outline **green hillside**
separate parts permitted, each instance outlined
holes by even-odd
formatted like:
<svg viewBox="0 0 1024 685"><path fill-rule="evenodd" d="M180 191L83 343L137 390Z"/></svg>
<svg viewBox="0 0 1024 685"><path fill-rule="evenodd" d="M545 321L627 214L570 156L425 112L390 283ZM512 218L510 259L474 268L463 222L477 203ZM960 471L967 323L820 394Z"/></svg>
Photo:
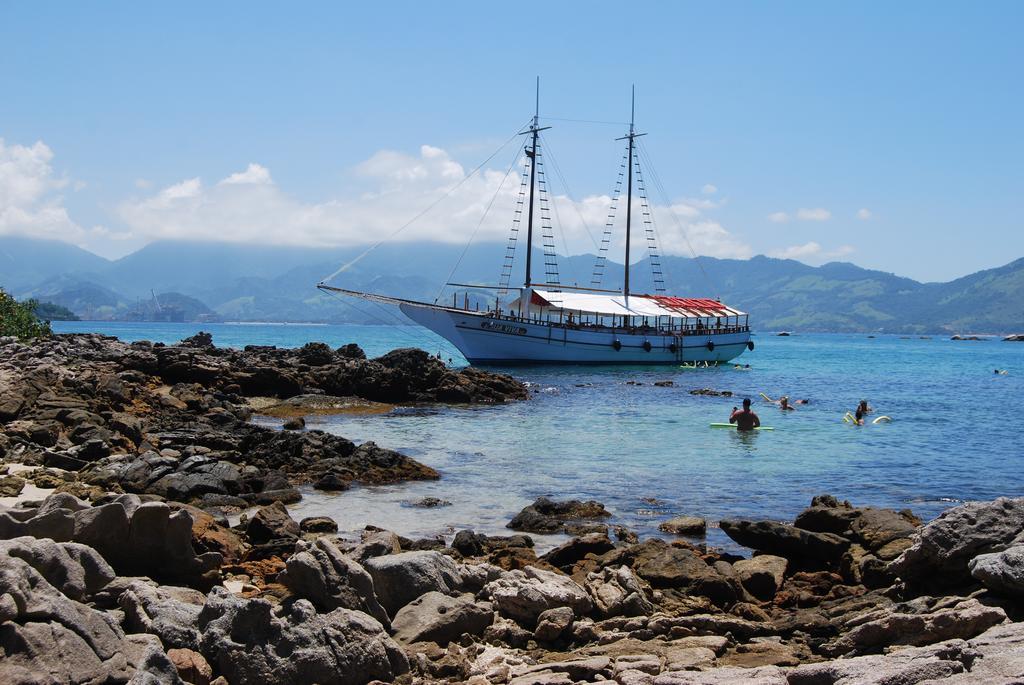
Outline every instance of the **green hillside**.
<svg viewBox="0 0 1024 685"><path fill-rule="evenodd" d="M184 320L223 320L394 323L405 321L401 315L378 305L336 297L316 290L315 284L361 253L363 248L322 249L201 243L159 242L113 263L62 243L0 237L0 259L19 262L16 271L0 271L0 282L20 298L31 297L66 307L82 318L150 319L158 314L149 311L153 291L173 309L179 307ZM1024 259L944 283L924 283L847 263L830 263L816 268L796 261L758 256L748 260L662 258L667 292L692 297L716 297L749 313L756 330L916 333L1024 333ZM449 277L458 282L497 283L502 267L504 244L478 244L463 252L463 247L434 243L396 243L380 247L333 279L333 285L428 301L452 296L440 287ZM558 259L561 283L590 284L595 260L591 254ZM654 292L650 264L643 260L630 269L633 292ZM623 265L608 261L601 286L612 289L621 287ZM512 286L521 281L523 255L521 249L512 268ZM485 303L493 296L482 290L477 300ZM535 251L534 263L543 265L543 257Z"/></svg>

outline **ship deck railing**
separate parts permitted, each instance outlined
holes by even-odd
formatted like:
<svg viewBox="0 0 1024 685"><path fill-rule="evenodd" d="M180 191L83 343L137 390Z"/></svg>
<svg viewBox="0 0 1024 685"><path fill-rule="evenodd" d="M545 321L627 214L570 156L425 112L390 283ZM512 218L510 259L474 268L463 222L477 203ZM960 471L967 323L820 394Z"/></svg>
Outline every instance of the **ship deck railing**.
<svg viewBox="0 0 1024 685"><path fill-rule="evenodd" d="M742 333L750 333L749 324L717 325L705 325L701 323L673 325L669 324L628 326L614 326L590 322L569 322L565 320L554 320L545 318L521 316L514 314L510 315L489 310L485 315L490 318L516 323L523 323L575 330L615 333L627 335L642 335L676 337L718 335Z"/></svg>

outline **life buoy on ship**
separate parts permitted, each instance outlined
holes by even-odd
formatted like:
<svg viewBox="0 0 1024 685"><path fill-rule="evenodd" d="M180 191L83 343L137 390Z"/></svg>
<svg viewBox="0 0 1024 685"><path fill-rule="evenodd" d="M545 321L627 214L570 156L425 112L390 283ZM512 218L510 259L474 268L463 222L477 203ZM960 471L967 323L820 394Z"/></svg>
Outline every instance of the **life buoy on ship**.
<svg viewBox="0 0 1024 685"><path fill-rule="evenodd" d="M715 346L714 342L709 340L706 345L707 349L710 351L714 351L715 347Z"/></svg>
<svg viewBox="0 0 1024 685"><path fill-rule="evenodd" d="M650 352L652 348L651 343L648 341L644 341L643 345L643 349L647 352Z"/></svg>
<svg viewBox="0 0 1024 685"><path fill-rule="evenodd" d="M748 340L747 345L748 350L752 351L755 349L755 345L753 341L749 341Z"/></svg>
<svg viewBox="0 0 1024 685"><path fill-rule="evenodd" d="M671 343L668 348L671 353L676 353L678 349L678 347L675 343Z"/></svg>
<svg viewBox="0 0 1024 685"><path fill-rule="evenodd" d="M612 344L613 349L617 351L621 350L622 344L618 339L614 340Z"/></svg>

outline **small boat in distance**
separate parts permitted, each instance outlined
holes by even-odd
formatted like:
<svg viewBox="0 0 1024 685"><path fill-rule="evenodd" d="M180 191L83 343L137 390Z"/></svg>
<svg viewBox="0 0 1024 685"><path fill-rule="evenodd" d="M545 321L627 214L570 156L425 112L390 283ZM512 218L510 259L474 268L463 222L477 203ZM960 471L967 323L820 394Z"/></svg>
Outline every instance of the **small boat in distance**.
<svg viewBox="0 0 1024 685"><path fill-rule="evenodd" d="M622 290L557 284L557 270L546 269L545 283L533 280L532 257L538 175L544 176L538 137L546 127L539 127L539 83L538 100L532 122L522 133L528 137L524 150L527 166L523 173L523 195L528 181L529 199L525 210L527 238L523 287L508 285L519 221L524 209L517 209L501 286L450 283L446 285L469 288L461 295L453 293L451 306L363 292L318 283L321 290L399 307L408 318L448 340L474 365L544 364L714 364L731 361L748 349L753 350L748 315L715 299L671 296L663 293L660 262L652 248L652 266L657 294L634 293L630 289L630 254L633 206L634 167L640 172L635 145L637 136L632 113L628 133L622 137L627 147L622 168L626 173L625 258ZM470 306L470 291L493 290L498 294L483 310ZM546 256L554 258L553 245L544 223ZM592 285L599 284L604 256L599 256ZM651 222L646 196L642 194L645 225ZM501 295L518 290L518 296L502 304ZM539 213L543 224L548 210L542 197ZM653 232L648 228L648 245L653 244ZM602 252L610 242L607 228ZM620 197L617 187L612 210Z"/></svg>

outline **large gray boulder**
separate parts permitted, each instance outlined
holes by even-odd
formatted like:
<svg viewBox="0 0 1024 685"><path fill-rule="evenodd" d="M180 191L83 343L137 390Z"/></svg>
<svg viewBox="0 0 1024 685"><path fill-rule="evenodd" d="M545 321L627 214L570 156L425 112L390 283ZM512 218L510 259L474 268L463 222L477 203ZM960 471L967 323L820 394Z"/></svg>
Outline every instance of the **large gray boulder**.
<svg viewBox="0 0 1024 685"><path fill-rule="evenodd" d="M477 603L471 594L465 594L453 597L437 592L430 592L414 600L398 611L392 624L394 631L393 636L397 641L407 644L418 642L433 642L443 647L460 638L463 634L480 635L493 622L494 616L493 607L488 603Z"/></svg>
<svg viewBox="0 0 1024 685"><path fill-rule="evenodd" d="M0 656L0 683L125 683L138 674L137 682L181 683L175 674L157 682L137 673L140 668L154 677L166 669L168 661L156 641L148 638L128 639L112 615L95 610L64 593L80 597L100 588L113 576L111 570L95 552L79 545L27 538L0 542Z"/></svg>
<svg viewBox="0 0 1024 685"><path fill-rule="evenodd" d="M118 598L118 605L124 612L123 626L132 632L156 635L166 648L199 650L200 635L196 627L199 614L205 603L206 595L195 590L171 586L159 586L143 580L131 580Z"/></svg>
<svg viewBox="0 0 1024 685"><path fill-rule="evenodd" d="M319 611L327 612L340 608L362 611L377 619L385 628L390 630L390 622L387 614L377 599L372 578L364 568L341 552L335 541L322 536L311 544L299 542L296 553L289 558L284 572L278 578L295 596L309 600Z"/></svg>
<svg viewBox="0 0 1024 685"><path fill-rule="evenodd" d="M1024 597L1024 545L1019 544L1002 551L979 555L969 562L969 569L972 576L983 583L987 587L997 593L1013 597L1019 599Z"/></svg>
<svg viewBox="0 0 1024 685"><path fill-rule="evenodd" d="M569 577L534 567L529 566L521 570L512 571L487 584L483 591L490 596L502 614L530 627L534 627L540 614L549 609L560 607L570 607L578 618L588 614L593 609L593 602L585 590Z"/></svg>
<svg viewBox="0 0 1024 685"><path fill-rule="evenodd" d="M584 587L593 601L594 608L603 619L617 616L640 616L654 614L655 608L648 598L644 584L628 566L621 566L616 568L608 567L588 574Z"/></svg>
<svg viewBox="0 0 1024 685"><path fill-rule="evenodd" d="M448 594L461 589L463 585L463 578L458 565L451 558L436 551L415 551L369 558L363 563L372 578L377 597L380 603L390 616L394 616L399 609L418 597L432 591Z"/></svg>
<svg viewBox="0 0 1024 685"><path fill-rule="evenodd" d="M270 603L262 599L243 599L232 595L222 588L213 588L199 617L198 628L202 633L201 652L215 669L233 685L260 685L273 682L283 685L309 685L313 683L336 683L340 685L362 685L375 679L389 682L410 670L407 659L401 648L387 635L379 622L362 612L340 609L320 615L309 601L299 600L286 607L277 616Z"/></svg>
<svg viewBox="0 0 1024 685"><path fill-rule="evenodd" d="M48 538L58 542L70 541L73 537L74 529L73 511L59 509L42 512L36 509L23 509L0 507L0 539L10 539L25 536L29 536L37 538Z"/></svg>
<svg viewBox="0 0 1024 685"><path fill-rule="evenodd" d="M1024 498L1000 498L994 501L969 503L947 510L919 530L913 544L890 564L890 568L897 576L911 584L927 586L964 584L971 581L969 562L977 556L1007 549L1024 529Z"/></svg>
<svg viewBox="0 0 1024 685"><path fill-rule="evenodd" d="M0 542L0 559L21 559L36 571L59 592L70 599L78 600L101 589L115 578L113 570L96 551L84 545L29 537L22 537Z"/></svg>
<svg viewBox="0 0 1024 685"><path fill-rule="evenodd" d="M97 551L119 575L143 575L164 581L191 585L211 582L203 577L219 566L223 560L218 552L197 553L192 543L193 517L183 509L175 509L162 502L142 502L136 495L122 495L104 505L93 507L64 493L54 493L46 498L38 508L0 512L0 539L7 532L22 530L28 535L81 543Z"/></svg>

